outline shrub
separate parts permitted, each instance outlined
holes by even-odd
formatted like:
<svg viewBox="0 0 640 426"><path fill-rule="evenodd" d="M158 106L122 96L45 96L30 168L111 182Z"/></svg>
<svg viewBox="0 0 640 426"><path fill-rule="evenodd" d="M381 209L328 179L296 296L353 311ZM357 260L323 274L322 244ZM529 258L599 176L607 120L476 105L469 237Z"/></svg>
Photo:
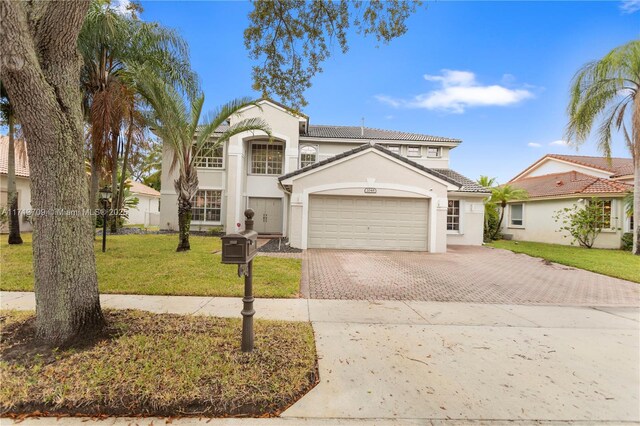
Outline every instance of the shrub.
<svg viewBox="0 0 640 426"><path fill-rule="evenodd" d="M621 246L622 250L631 251L633 246L633 233L624 233L621 239Z"/></svg>
<svg viewBox="0 0 640 426"><path fill-rule="evenodd" d="M595 240L602 230L604 225L602 211L602 204L599 199L593 198L583 206L575 204L571 207L562 209L556 212L554 216L554 220L561 225L558 232L567 231L572 238L571 244L577 241L582 247L590 248L594 245ZM566 234L563 238L567 238Z"/></svg>

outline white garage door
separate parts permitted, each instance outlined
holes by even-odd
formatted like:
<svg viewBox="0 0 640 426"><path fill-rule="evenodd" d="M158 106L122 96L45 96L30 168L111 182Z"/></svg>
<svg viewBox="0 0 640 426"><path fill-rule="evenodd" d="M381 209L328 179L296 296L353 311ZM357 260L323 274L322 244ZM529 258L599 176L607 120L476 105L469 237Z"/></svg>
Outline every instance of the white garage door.
<svg viewBox="0 0 640 426"><path fill-rule="evenodd" d="M310 200L308 234L308 248L315 248L423 251L427 251L428 223L428 199L366 197L330 196L311 195Z"/></svg>

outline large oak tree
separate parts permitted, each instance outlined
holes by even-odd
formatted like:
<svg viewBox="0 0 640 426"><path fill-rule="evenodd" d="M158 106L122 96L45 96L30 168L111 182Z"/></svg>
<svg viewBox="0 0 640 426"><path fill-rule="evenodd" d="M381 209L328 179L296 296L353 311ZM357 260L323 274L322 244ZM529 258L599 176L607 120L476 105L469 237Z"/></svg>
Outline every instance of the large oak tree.
<svg viewBox="0 0 640 426"><path fill-rule="evenodd" d="M92 233L92 219L83 210L88 208L88 188L83 163L83 128L79 80L81 60L77 50L77 39L89 6L89 1L22 1L0 0L0 76L13 103L25 137L29 142L29 164L31 175L31 202L35 212L33 251L36 304L37 336L53 344L61 344L78 335L99 329L104 322L100 307Z"/></svg>

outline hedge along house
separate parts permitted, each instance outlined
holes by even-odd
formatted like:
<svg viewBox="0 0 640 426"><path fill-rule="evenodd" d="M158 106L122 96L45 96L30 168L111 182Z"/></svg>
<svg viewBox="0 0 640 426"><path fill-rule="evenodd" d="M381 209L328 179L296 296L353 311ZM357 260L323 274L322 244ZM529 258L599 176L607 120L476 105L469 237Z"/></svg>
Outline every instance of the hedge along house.
<svg viewBox="0 0 640 426"><path fill-rule="evenodd" d="M517 175L508 183L514 187L526 190L530 198L525 201L514 201L508 204L505 214L502 232L516 240L563 244L571 244L571 237L565 232L559 232L560 224L554 220L555 213L563 209L586 204L594 198L598 199L602 209L602 231L595 241L594 247L614 249L620 248L622 235L633 230L633 218L626 215L623 199L627 193L633 190L633 164L630 158L612 158L610 163L605 157L548 154Z"/></svg>
<svg viewBox="0 0 640 426"><path fill-rule="evenodd" d="M482 244L484 214L483 201L489 194L485 189L449 168L449 153L462 142L456 139L360 127L309 125L309 118L271 100L260 100L257 106L248 107L230 119L231 123L249 117L261 117L271 126L273 141L258 132L250 132L232 137L224 146L214 147L215 141L197 158L199 189L193 200L192 230L224 227L225 232L236 232L242 228L244 209L251 208L256 212L254 228L261 234L287 236L292 247L445 252L448 244ZM161 229L178 229L177 198L173 185L177 172L169 174L172 151L165 145L163 159L160 221Z"/></svg>

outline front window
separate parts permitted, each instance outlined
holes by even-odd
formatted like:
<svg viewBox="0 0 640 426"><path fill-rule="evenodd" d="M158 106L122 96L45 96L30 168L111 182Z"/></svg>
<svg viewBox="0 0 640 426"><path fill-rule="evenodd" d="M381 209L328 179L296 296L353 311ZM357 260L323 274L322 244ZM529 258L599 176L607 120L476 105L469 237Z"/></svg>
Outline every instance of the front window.
<svg viewBox="0 0 640 426"><path fill-rule="evenodd" d="M409 146L408 149L408 157L420 157L421 155L421 147L419 146Z"/></svg>
<svg viewBox="0 0 640 426"><path fill-rule="evenodd" d="M196 167L207 168L223 168L223 154L224 150L222 146L214 141L207 141L202 147L200 151L194 160Z"/></svg>
<svg viewBox="0 0 640 426"><path fill-rule="evenodd" d="M510 207L510 222L512 226L523 226L524 223L523 218L523 214L524 208L523 204L511 204Z"/></svg>
<svg viewBox="0 0 640 426"><path fill-rule="evenodd" d="M448 200L447 219L447 231L460 231L460 200Z"/></svg>
<svg viewBox="0 0 640 426"><path fill-rule="evenodd" d="M428 147L427 150L427 157L432 158L436 158L441 156L441 151L440 147Z"/></svg>
<svg viewBox="0 0 640 426"><path fill-rule="evenodd" d="M300 167L302 168L316 163L317 159L317 149L312 146L303 146L300 150Z"/></svg>
<svg viewBox="0 0 640 426"><path fill-rule="evenodd" d="M192 221L215 222L220 222L221 218L221 197L222 191L218 190L198 190L195 195L192 201Z"/></svg>
<svg viewBox="0 0 640 426"><path fill-rule="evenodd" d="M598 207L597 218L599 222L600 227L604 229L611 229L611 223L612 201L610 200L596 200L590 202L595 203L599 206Z"/></svg>
<svg viewBox="0 0 640 426"><path fill-rule="evenodd" d="M398 145L389 145L387 148L392 152L396 154L400 154L400 146Z"/></svg>
<svg viewBox="0 0 640 426"><path fill-rule="evenodd" d="M278 175L282 174L283 160L283 145L270 143L263 144L253 144L252 148L251 167L251 174Z"/></svg>

